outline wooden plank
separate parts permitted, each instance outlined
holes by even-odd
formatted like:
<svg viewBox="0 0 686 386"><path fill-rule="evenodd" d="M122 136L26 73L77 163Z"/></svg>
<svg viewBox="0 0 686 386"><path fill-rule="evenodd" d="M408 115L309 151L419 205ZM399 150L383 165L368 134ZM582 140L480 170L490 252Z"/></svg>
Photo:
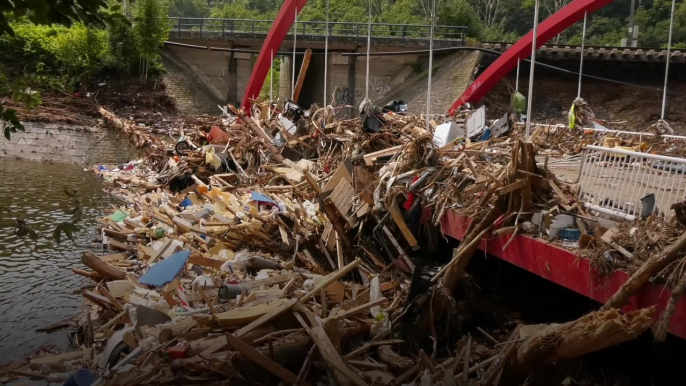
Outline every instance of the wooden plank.
<svg viewBox="0 0 686 386"><path fill-rule="evenodd" d="M353 168L352 161L348 158L341 164L329 179L322 190L322 192L327 192L335 189L341 180L346 180L351 184L353 183L352 172Z"/></svg>
<svg viewBox="0 0 686 386"><path fill-rule="evenodd" d="M414 235L405 222L399 208L396 197L394 198L389 208L389 212L392 218L400 230L403 236L406 240L412 249L416 251L420 248L419 244Z"/></svg>
<svg viewBox="0 0 686 386"><path fill-rule="evenodd" d="M408 265L408 266L412 272L413 271L415 267L415 265L410 259L404 251L390 231L387 226L384 225L382 229L383 229L383 231L389 239L396 249L401 257Z"/></svg>
<svg viewBox="0 0 686 386"><path fill-rule="evenodd" d="M562 204L566 205L570 205L571 203L567 197L557 184L556 185L554 181L548 179L548 183L555 193L559 198Z"/></svg>
<svg viewBox="0 0 686 386"><path fill-rule="evenodd" d="M50 355L38 358L31 359L29 363L33 366L40 366L44 364L49 366L52 365L59 365L66 361L70 361L75 360L81 358L85 356L90 356L91 348L85 348L80 350L62 354L56 355Z"/></svg>
<svg viewBox="0 0 686 386"><path fill-rule="evenodd" d="M525 179L521 179L509 185L503 187L496 190L495 193L500 196L522 188L527 185L527 180Z"/></svg>
<svg viewBox="0 0 686 386"><path fill-rule="evenodd" d="M305 52L299 73L295 87L293 91L293 101L297 104L304 83L307 71L308 70L312 54L312 52L309 48Z"/></svg>
<svg viewBox="0 0 686 386"><path fill-rule="evenodd" d="M279 304L275 306L265 313L247 325L241 328L235 332L235 337L240 337L244 336L251 331L260 326L270 321L279 316L293 307L295 303L290 300L286 299L281 299Z"/></svg>
<svg viewBox="0 0 686 386"><path fill-rule="evenodd" d="M307 183L315 190L318 195L322 193L322 189L321 188L315 179L312 175L308 170L303 170L303 174L305 178Z"/></svg>
<svg viewBox="0 0 686 386"><path fill-rule="evenodd" d="M327 365L331 366L335 370L334 374L341 385L347 384L348 379L358 386L367 386L367 383L355 372L349 368L333 345L331 341L323 327L319 325L315 325L308 330L309 335L319 350L320 354L324 359ZM341 375L346 378L341 379Z"/></svg>
<svg viewBox="0 0 686 386"><path fill-rule="evenodd" d="M240 286L245 289L248 290L261 287L262 286L269 286L277 284L291 280L295 276L291 275L284 274L282 275L275 275L266 279L257 280L241 282Z"/></svg>
<svg viewBox="0 0 686 386"><path fill-rule="evenodd" d="M339 320L347 318L357 314L368 310L373 307L388 301L385 297L359 306L338 314L336 315L335 319Z"/></svg>
<svg viewBox="0 0 686 386"><path fill-rule="evenodd" d="M298 303L303 304L310 300L314 296L319 293L320 289L327 288L330 284L344 276L353 269L357 267L361 262L360 258L352 262L344 267L332 273L323 280L319 280L313 289L301 298Z"/></svg>
<svg viewBox="0 0 686 386"><path fill-rule="evenodd" d="M228 333L227 332L226 338L233 349L238 351L254 363L280 378L285 382L289 384L293 384L298 380L297 376L282 366L262 354L238 338ZM308 383L300 379L298 384L308 385Z"/></svg>
<svg viewBox="0 0 686 386"><path fill-rule="evenodd" d="M98 259L99 258L105 262L111 262L118 261L127 260L129 255L128 253L122 252L123 253L118 253L107 255L102 256L98 256Z"/></svg>
<svg viewBox="0 0 686 386"><path fill-rule="evenodd" d="M217 259L208 258L203 256L195 252L191 254L188 260L188 263L198 265L205 267L216 269L220 269L221 267L226 261Z"/></svg>
<svg viewBox="0 0 686 386"><path fill-rule="evenodd" d="M232 310L217 314L215 316L220 326L236 326L250 323L239 331L244 330L240 336L255 327L247 328L257 321L262 320L265 315L269 315L274 313L274 311L292 305L290 300L286 299L280 299L269 302L246 306Z"/></svg>
<svg viewBox="0 0 686 386"><path fill-rule="evenodd" d="M379 363L375 363L367 361L350 360L346 363L353 366L361 369L376 370L380 370L384 371L388 370L388 366L384 364Z"/></svg>
<svg viewBox="0 0 686 386"><path fill-rule="evenodd" d="M343 249L340 242L338 235L336 233L336 247L337 255L338 269L342 268L345 264L344 260L344 256Z"/></svg>

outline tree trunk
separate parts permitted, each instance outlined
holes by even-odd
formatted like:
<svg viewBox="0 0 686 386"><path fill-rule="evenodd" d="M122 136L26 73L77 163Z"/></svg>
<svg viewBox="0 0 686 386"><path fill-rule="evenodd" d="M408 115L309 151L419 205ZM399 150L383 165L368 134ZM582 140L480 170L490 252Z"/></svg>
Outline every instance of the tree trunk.
<svg viewBox="0 0 686 386"><path fill-rule="evenodd" d="M111 265L102 260L90 251L84 252L82 257L81 262L103 277L110 280L124 280L126 276L126 273Z"/></svg>
<svg viewBox="0 0 686 386"><path fill-rule="evenodd" d="M613 346L638 337L652 325L651 315L655 312L655 308L648 308L635 311L624 314L615 309L595 311L571 322L556 325L540 326L523 326L520 331L520 338L526 339L519 347L510 369L517 374L528 373L541 365L547 364L560 360L577 357Z"/></svg>
<svg viewBox="0 0 686 386"><path fill-rule="evenodd" d="M605 309L612 308L620 308L625 305L634 294L638 290L653 276L658 273L677 258L680 252L686 249L686 232L678 238L678 239L659 254L652 257L635 272L606 303L603 308Z"/></svg>

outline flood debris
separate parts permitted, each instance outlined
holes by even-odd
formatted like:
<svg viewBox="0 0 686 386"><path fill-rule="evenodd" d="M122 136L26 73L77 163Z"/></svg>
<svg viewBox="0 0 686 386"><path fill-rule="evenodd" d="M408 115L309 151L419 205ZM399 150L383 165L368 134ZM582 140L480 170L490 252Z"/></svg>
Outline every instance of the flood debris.
<svg viewBox="0 0 686 386"><path fill-rule="evenodd" d="M525 142L521 125L503 118L494 125L466 111L451 122L434 121L427 131L424 118L366 106L361 118L339 118L340 108L330 106L303 111L289 100L288 114L266 104L255 104L250 114L228 105L235 119L217 119L193 130L179 130L185 144L182 151L101 108L105 121L128 135L146 157L124 164L92 167L123 204L112 208L101 221L102 253L86 251L74 273L92 281L80 293L89 307L73 336L74 352L42 354L9 367L4 378L61 379L81 367L88 368L105 385L170 384L283 384L398 385L404 384L497 385L504 379L524 379L528 373L555 361L576 357L633 339L653 326L654 307L622 314L618 309L645 283L675 261L683 261L684 235L673 241L652 233L639 244L628 242L650 222L679 223L653 214L634 223L619 222L585 207L572 180L557 176L548 157L577 155L585 144L602 144L611 135L539 126ZM467 267L483 238L510 237L503 250L520 234L569 248L601 254L606 259L626 262L611 266L635 274L604 308L563 324L525 325L516 320L497 329L462 330L455 321L463 311L459 301ZM449 210L471 219L464 238L447 263L431 257L438 249L438 227ZM656 138L653 144L616 140L614 146L636 146L643 151L665 145ZM677 295L683 292L684 279L676 277Z"/></svg>

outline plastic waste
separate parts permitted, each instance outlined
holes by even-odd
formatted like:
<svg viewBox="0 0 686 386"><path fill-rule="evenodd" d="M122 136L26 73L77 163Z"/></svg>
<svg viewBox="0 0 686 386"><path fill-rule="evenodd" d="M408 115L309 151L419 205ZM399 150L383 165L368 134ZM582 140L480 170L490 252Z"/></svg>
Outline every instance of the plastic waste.
<svg viewBox="0 0 686 386"><path fill-rule="evenodd" d="M244 288L239 285L234 285L226 284L219 288L219 295L220 299L228 301L228 300L232 300L241 295L246 291Z"/></svg>

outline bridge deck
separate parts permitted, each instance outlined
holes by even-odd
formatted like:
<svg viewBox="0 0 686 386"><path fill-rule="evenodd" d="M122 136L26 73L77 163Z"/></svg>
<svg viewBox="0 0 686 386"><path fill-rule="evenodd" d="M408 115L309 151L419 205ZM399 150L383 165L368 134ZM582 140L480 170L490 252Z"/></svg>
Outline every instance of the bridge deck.
<svg viewBox="0 0 686 386"><path fill-rule="evenodd" d="M595 46L587 46L584 50L584 60L636 61L645 62L666 62L667 50L662 48L609 47ZM537 51L537 58L541 58L557 60L579 60L581 52L581 46L565 45L548 44L540 47ZM512 46L512 43L482 43L480 47L501 52L504 52ZM682 63L686 62L686 51L676 49L671 51L671 62Z"/></svg>
<svg viewBox="0 0 686 386"><path fill-rule="evenodd" d="M581 258L572 252L528 236L518 234L506 250L502 249L511 236L504 236L481 241L481 250L528 271L601 303L606 302L628 278L628 274L617 270L607 277L600 277L591 269L589 261ZM622 310L629 311L656 305L658 311L654 316L660 315L664 310L672 292L661 286L648 283L638 292ZM441 229L444 234L459 240L464 238L470 219L461 216L453 211L448 211L441 224ZM669 329L670 333L686 340L686 300L682 297L676 306L676 310L672 317Z"/></svg>

